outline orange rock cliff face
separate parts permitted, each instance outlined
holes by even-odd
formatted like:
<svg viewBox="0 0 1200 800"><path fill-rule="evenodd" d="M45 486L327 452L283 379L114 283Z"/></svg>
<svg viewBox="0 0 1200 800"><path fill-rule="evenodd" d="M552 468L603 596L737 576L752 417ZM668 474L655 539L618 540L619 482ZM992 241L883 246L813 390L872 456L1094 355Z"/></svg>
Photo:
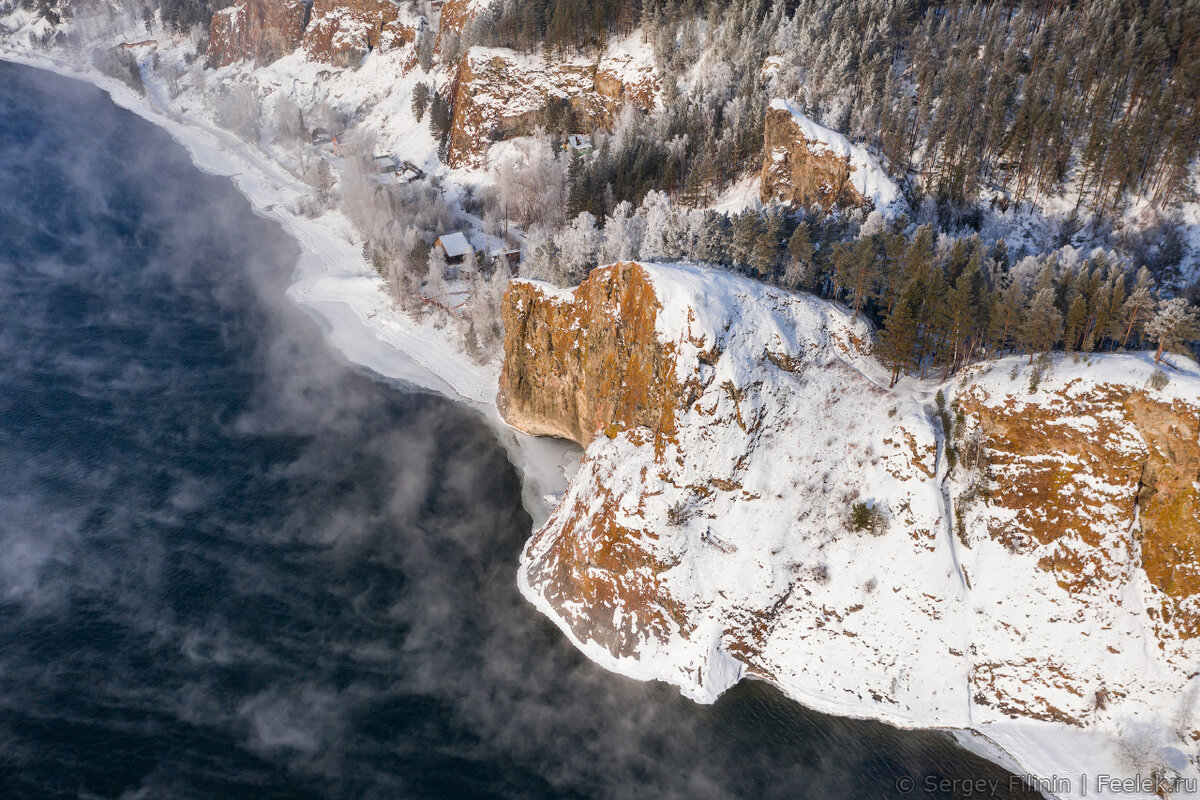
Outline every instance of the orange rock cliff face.
<svg viewBox="0 0 1200 800"><path fill-rule="evenodd" d="M589 449L572 486L527 548L525 581L573 636L618 658L637 657L718 627L720 647L753 672L784 685L804 685L811 668L793 660L811 639L813 649L862 646L883 659L855 679L864 701L913 720L911 702L945 703L942 719L973 707L974 720L1022 717L1076 726L1111 724L1114 703L1174 695L1191 670L1200 620L1200 402L1180 400L1136 386L1066 378L1034 394L981 365L945 387L962 413L955 435L959 466L946 476L946 445L931 414L848 367L863 350L834 328L826 357L802 341L782 356L767 350L739 383L700 379L727 358L735 339L701 335L686 363L660 333L663 300L643 266L623 263L597 270L571 294L526 281L513 283L504 299L505 355L498 404L506 421L525 432L569 438ZM799 504L818 510L818 520L783 522L802 550L862 546L851 562L886 574L888 565L864 566L881 547L916 554L908 580L880 578L887 609L906 608L905 625L928 626L903 635L917 653L946 646L947 669L963 669L965 696L911 693L895 682L895 655L860 627L873 621L869 613L841 632L841 622L874 601L870 594L838 611L828 573L799 564L780 592L724 598L723 572L694 572L689 560L697 547L755 575L792 574L793 565L769 562L788 541L723 527L730 510L776 517L791 492L817 491ZM842 475L870 470L876 460L896 477L895 488L868 487L896 498L885 538L854 545L856 534L821 513ZM834 449L789 467L770 438L786 439L797 412L837 417L820 435ZM964 603L974 590L987 597L1014 592L994 608ZM797 403L782 392L790 383L822 386ZM964 580L942 583L949 547ZM769 478L752 486L755 459L781 459L756 469ZM879 414L855 414L858 402L873 403ZM1084 636L1069 651L1058 645L1073 633ZM914 516L921 498L944 497ZM840 428L863 429L841 441ZM696 579L700 596L686 593Z"/></svg>
<svg viewBox="0 0 1200 800"><path fill-rule="evenodd" d="M1130 565L1138 565L1161 594L1158 607L1148 609L1152 625L1160 630L1162 639L1200 637L1200 442L1200 405L1152 399L1144 390L1112 384L1083 386L1076 382L1033 401L1028 395L994 396L972 385L959 398L968 421L979 423L989 484L976 521L1008 548L1036 553L1039 567L1051 573L1062 588L1072 594L1102 596L1117 603ZM1071 422L1080 418L1096 421L1085 432Z"/></svg>
<svg viewBox="0 0 1200 800"><path fill-rule="evenodd" d="M624 430L643 430L651 437L670 436L682 390L674 379L674 354L654 334L659 307L653 287L641 266L627 263L593 271L569 302L557 301L534 283L514 282L506 293L503 311L506 339L499 405L506 421L527 432L570 439L587 448L594 439ZM536 566L532 581L544 587L555 606L580 608L571 625L579 637L601 643L613 653L632 655L640 638L627 623L614 620L613 607L637 607L643 628L665 633L669 619L683 619L683 613L660 584L657 576L669 567L638 547L636 533L621 526L611 514L590 514L587 507L565 509L581 528L579 536L561 537L551 553ZM615 501L609 495L599 501L608 509Z"/></svg>
<svg viewBox="0 0 1200 800"><path fill-rule="evenodd" d="M447 89L452 98L452 124L447 161L452 168L484 168L487 149L492 143L532 133L544 109L552 101L569 103L575 117L574 133L590 133L597 128L611 128L620 109L626 105L648 110L658 94L658 83L649 64L634 63L629 55L606 56L597 62L570 60L562 61L520 55L504 49L473 48L461 58L455 77Z"/></svg>
<svg viewBox="0 0 1200 800"><path fill-rule="evenodd" d="M415 24L406 24L401 18L399 7L389 0L314 0L311 19L303 38L304 51L313 59L338 66L348 66L359 63L371 50L385 51L414 43L418 32Z"/></svg>
<svg viewBox="0 0 1200 800"><path fill-rule="evenodd" d="M822 146L808 141L787 110L771 107L765 118L765 152L760 185L763 202L781 201L791 204L793 208L808 208L815 204L827 210L836 205L843 208L865 206L867 202L851 183L850 177L853 167L847 159L830 152Z"/></svg>
<svg viewBox="0 0 1200 800"><path fill-rule="evenodd" d="M243 0L214 15L210 28L207 62L210 67L219 68L242 61L252 61L261 66L275 61L302 46L311 59L338 66L357 64L369 52L377 49L383 51L414 44L418 32L416 23L402 19L400 7L389 0L315 0L310 9L298 0Z"/></svg>
<svg viewBox="0 0 1200 800"><path fill-rule="evenodd" d="M482 3L478 0L447 0L440 11L438 38L436 46L439 51L441 50L443 37L449 34L459 36L466 27L486 6L486 2Z"/></svg>
<svg viewBox="0 0 1200 800"><path fill-rule="evenodd" d="M594 272L569 303L549 302L542 289L531 283L513 282L506 293L503 314L506 335L500 399L501 412L510 423L530 433L569 439L585 447L603 431L615 425L627 428L645 427L656 432L669 428L680 389L674 383L672 358L654 334L657 304L653 288L638 265L624 264Z"/></svg>
<svg viewBox="0 0 1200 800"><path fill-rule="evenodd" d="M270 63L291 52L299 45L307 19L308 9L300 0L244 0L216 13L212 19L206 56L209 68L221 68L240 61L249 60L261 65Z"/></svg>

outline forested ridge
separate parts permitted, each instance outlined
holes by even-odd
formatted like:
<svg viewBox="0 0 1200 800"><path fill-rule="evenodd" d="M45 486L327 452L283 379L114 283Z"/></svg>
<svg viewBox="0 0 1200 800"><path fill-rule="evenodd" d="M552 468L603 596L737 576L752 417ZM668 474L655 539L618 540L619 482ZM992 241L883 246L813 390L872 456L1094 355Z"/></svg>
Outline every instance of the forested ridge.
<svg viewBox="0 0 1200 800"><path fill-rule="evenodd" d="M623 259L704 261L842 302L880 327L877 353L895 376L948 374L982 356L1059 349L1084 353L1150 344L1160 352L1187 350L1200 333L1195 312L1182 297L1197 295L1195 278L1179 271L1187 244L1180 204L1193 201L1200 148L1200 0L988 1L969 3L866 0L496 0L457 34L422 30L419 65L431 77L414 92L413 112L445 144L455 118L447 81L438 82L471 46L484 45L555 57L598 56L611 41L638 32L657 66L662 102L648 114L626 109L589 156L564 154L563 137L582 132L567 100L550 97L539 121L544 135L516 147L517 161L496 167L492 184L468 195L465 204L494 235L507 228L510 216L524 230L525 274L569 286L599 264ZM896 220L854 209L755 207L725 214L710 207L763 164L765 111L772 98L782 96L816 121L866 145L905 193L911 213ZM369 242L364 249L404 304L411 304L439 272L428 247L454 216L431 184L379 192L362 167L340 177L340 203ZM203 26L226 0L150 0L143 10L177 32ZM1043 205L1054 232L1043 240L1014 243L997 215ZM487 286L473 328L496 340L497 287ZM1135 225L1123 216L1136 204L1142 210Z"/></svg>
<svg viewBox="0 0 1200 800"><path fill-rule="evenodd" d="M689 137L687 148L669 158L662 175L649 176L635 169L632 184L702 197L727 186L761 143L761 114L751 115L747 133L731 100L761 110L767 91L797 100L812 117L873 147L896 178L912 178L911 189L961 204L997 199L1003 203L1068 192L1104 216L1135 193L1164 208L1188 191L1189 166L1200 151L1200 0L1062 2L1027 0L967 3L927 3L896 0L743 0L734 3L613 0L501 0L464 33L464 43L573 52L603 45L607 38L643 26L669 79L691 68L706 51L717 75L694 83L688 95L673 98L669 80L670 134ZM618 185L629 170L610 166L603 176ZM614 154L620 167L636 165L637 156ZM615 195L630 200L619 184Z"/></svg>

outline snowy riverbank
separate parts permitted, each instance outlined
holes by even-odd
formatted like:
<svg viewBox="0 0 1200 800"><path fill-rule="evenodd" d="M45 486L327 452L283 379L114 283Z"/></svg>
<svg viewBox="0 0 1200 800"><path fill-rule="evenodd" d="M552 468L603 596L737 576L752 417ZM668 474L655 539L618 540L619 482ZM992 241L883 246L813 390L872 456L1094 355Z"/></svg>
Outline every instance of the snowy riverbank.
<svg viewBox="0 0 1200 800"><path fill-rule="evenodd" d="M15 50L0 44L0 59L91 83L106 92L115 103L165 130L190 153L193 163L204 173L229 178L260 215L276 222L296 240L301 251L288 297L316 319L330 342L348 360L386 377L434 391L474 408L488 420L522 477L523 502L537 526L547 518L554 498L564 490L568 474L580 456L574 445L530 436L513 430L500 419L495 404L499 363L477 364L459 348L449 327L440 328L431 317L419 322L395 308L387 294L382 280L365 261L354 230L341 214L333 210L311 219L288 211L312 189L233 134L171 112L158 103L152 91L143 97L124 84L85 65L60 56Z"/></svg>

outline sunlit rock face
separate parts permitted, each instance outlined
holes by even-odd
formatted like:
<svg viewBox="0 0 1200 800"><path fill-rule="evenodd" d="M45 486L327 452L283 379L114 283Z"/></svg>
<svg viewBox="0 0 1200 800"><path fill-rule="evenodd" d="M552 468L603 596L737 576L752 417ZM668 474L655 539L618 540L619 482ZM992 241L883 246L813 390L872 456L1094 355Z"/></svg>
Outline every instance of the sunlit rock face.
<svg viewBox="0 0 1200 800"><path fill-rule="evenodd" d="M887 214L899 213L905 203L898 188L889 177L877 158L860 145L853 144L842 135L816 123L791 104L777 98L769 105L764 122L764 159L760 174L760 193L764 203L781 202L796 208L820 207L826 210L836 207L844 208L873 207Z"/></svg>
<svg viewBox="0 0 1200 800"><path fill-rule="evenodd" d="M299 0L243 0L213 15L211 24L207 53L207 64L213 68L219 68L243 61L251 61L258 65L268 64L292 52L300 43L309 9Z"/></svg>
<svg viewBox="0 0 1200 800"><path fill-rule="evenodd" d="M383 52L406 46L413 47L412 62L416 63L415 45L420 23L404 14L400 6L388 0L314 0L311 19L303 37L304 52L313 60L338 66L352 66L358 64L370 52L377 50Z"/></svg>
<svg viewBox="0 0 1200 800"><path fill-rule="evenodd" d="M581 466L548 522L534 533L523 554L520 579L526 595L594 658L627 674L669 680L697 699L712 699L747 672L767 678L791 695L843 713L869 714L902 724L981 726L1016 718L1119 737L1130 715L1174 720L1183 732L1200 731L1188 688L1200 659L1197 616L1200 514L1200 371L1189 366L1160 391L1146 386L1153 364L1140 356L1101 356L1090 364L1063 359L1031 394L1023 358L980 364L940 386L904 382L890 391L888 375L869 355L870 330L838 307L721 272L686 266L620 264L596 270L572 292L528 281L513 284L505 303L506 348L499 406L509 423L528 432L571 438L588 448ZM856 530L849 511L856 502L878 509L882 525ZM932 396L940 388L949 401L943 421Z"/></svg>
<svg viewBox="0 0 1200 800"><path fill-rule="evenodd" d="M453 120L447 161L453 168L486 168L486 151L494 142L531 134L550 103L556 103L572 116L574 133L591 133L595 128L611 128L620 109L628 104L644 110L652 106L658 93L658 82L647 53L636 47L611 51L599 59L556 59L520 54L506 49L473 47L463 56L448 91L452 99Z"/></svg>

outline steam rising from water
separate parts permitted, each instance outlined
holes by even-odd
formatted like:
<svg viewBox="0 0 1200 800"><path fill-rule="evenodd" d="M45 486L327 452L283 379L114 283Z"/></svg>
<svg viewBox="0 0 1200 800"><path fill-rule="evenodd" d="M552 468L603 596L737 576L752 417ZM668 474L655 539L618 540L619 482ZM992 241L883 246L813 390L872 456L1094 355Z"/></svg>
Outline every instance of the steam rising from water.
<svg viewBox="0 0 1200 800"><path fill-rule="evenodd" d="M304 317L281 300L297 252L277 228L254 217L225 181L199 176L170 140L84 86L0 64L0 524L0 788L13 797L889 797L899 775L1001 775L937 737L810 715L761 686L741 687L713 708L694 706L669 687L634 683L606 673L579 657L515 590L515 560L531 523L519 505L518 480L485 426L447 401L386 385L336 360Z"/></svg>

